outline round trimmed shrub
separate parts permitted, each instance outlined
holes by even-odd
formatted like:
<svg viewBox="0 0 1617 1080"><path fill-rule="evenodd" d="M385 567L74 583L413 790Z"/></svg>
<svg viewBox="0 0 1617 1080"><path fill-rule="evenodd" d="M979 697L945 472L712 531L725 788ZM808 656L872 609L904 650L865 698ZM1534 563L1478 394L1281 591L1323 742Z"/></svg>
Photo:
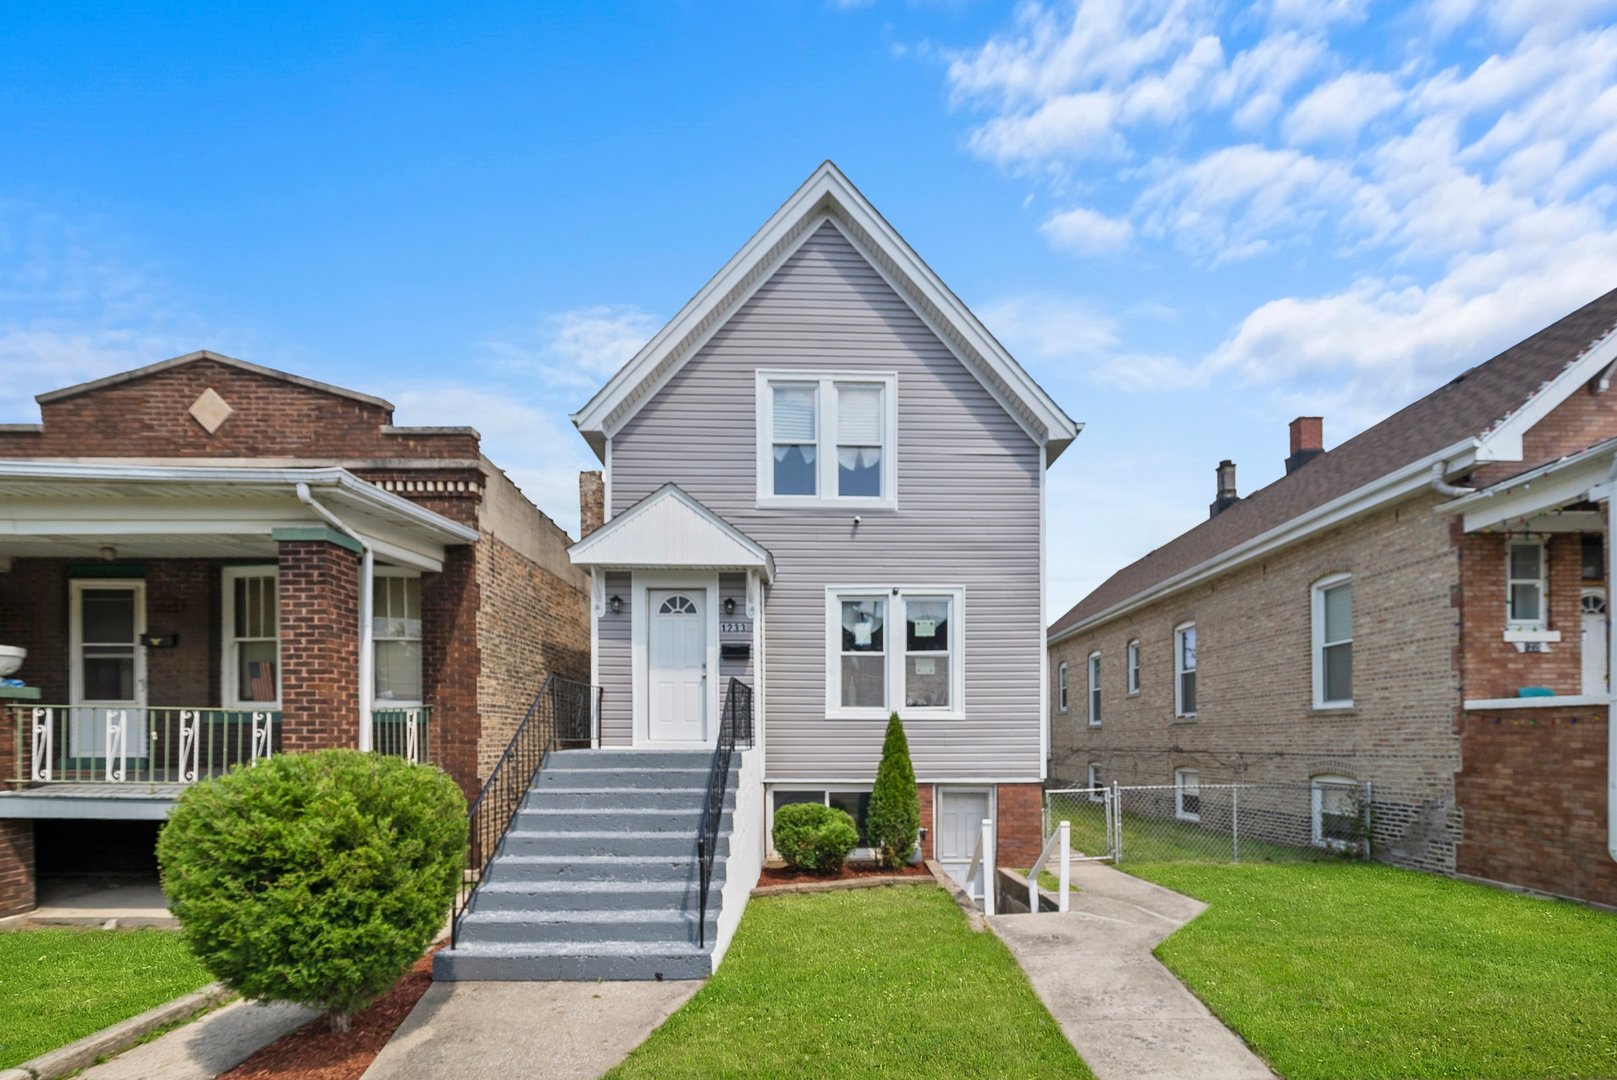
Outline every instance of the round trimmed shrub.
<svg viewBox="0 0 1617 1080"><path fill-rule="evenodd" d="M821 873L831 873L841 868L850 853L858 843L858 833L853 818L843 810L816 803L795 803L778 808L774 814L772 837L776 849L787 863L794 868Z"/></svg>
<svg viewBox="0 0 1617 1080"><path fill-rule="evenodd" d="M915 851L920 827L920 808L915 776L907 744L907 738L899 715L894 711L887 727L882 756L876 776L866 818L868 839L878 862L884 867L895 869L905 866Z"/></svg>
<svg viewBox="0 0 1617 1080"><path fill-rule="evenodd" d="M157 850L163 888L190 948L217 980L250 999L293 1002L326 1010L335 1029L346 1030L349 1016L389 989L422 954L443 924L462 876L467 841L466 802L457 784L438 768L356 750L330 750L279 755L187 789L179 798L159 836Z"/></svg>

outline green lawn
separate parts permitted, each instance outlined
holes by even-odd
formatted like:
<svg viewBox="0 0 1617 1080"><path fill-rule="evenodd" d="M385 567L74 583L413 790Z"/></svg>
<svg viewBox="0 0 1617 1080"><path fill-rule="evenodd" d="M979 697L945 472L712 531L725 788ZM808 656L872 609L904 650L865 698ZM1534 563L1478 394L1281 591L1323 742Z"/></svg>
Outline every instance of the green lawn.
<svg viewBox="0 0 1617 1080"><path fill-rule="evenodd" d="M1036 996L1011 954L992 933L972 931L958 907L943 890L924 886L895 886L754 899L748 906L736 938L721 967L704 988L609 1075L613 1080L724 1077L949 1077L1024 1076L1046 1078L1091 1076Z"/></svg>
<svg viewBox="0 0 1617 1080"><path fill-rule="evenodd" d="M1158 946L1157 956L1288 1080L1443 1077L1520 1079L1617 1077L1617 916L1561 901L1548 901L1374 863L1200 865L1141 862L1124 866L1132 873L1208 902L1208 911Z"/></svg>
<svg viewBox="0 0 1617 1080"><path fill-rule="evenodd" d="M8 1068L197 989L211 981L175 932L152 930L113 931L61 929L39 929L0 933L0 1069Z"/></svg>
<svg viewBox="0 0 1617 1080"><path fill-rule="evenodd" d="M1227 827L1205 827L1169 818L1150 817L1131 812L1124 815L1122 843L1122 867L1128 869L1141 862L1229 862L1236 852ZM1071 849L1090 855L1103 854L1107 848L1103 805L1068 799L1060 803L1060 811L1051 817L1051 827L1064 818L1070 822ZM1342 861L1344 856L1328 849L1311 846L1292 846L1243 837L1239 845L1240 862L1277 862Z"/></svg>

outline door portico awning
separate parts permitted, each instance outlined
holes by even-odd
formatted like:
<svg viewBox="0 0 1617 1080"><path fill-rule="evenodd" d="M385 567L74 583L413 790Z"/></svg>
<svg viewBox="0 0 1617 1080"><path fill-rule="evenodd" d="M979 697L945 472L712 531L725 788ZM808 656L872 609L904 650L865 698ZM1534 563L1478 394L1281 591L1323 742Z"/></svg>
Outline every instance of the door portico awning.
<svg viewBox="0 0 1617 1080"><path fill-rule="evenodd" d="M674 484L669 482L568 549L573 564L588 568L658 569L757 570L767 583L775 576L772 554Z"/></svg>
<svg viewBox="0 0 1617 1080"><path fill-rule="evenodd" d="M1606 498L1617 464L1617 439L1610 439L1440 505L1440 510L1461 515L1465 532L1599 532L1605 529L1605 513L1591 503Z"/></svg>
<svg viewBox="0 0 1617 1080"><path fill-rule="evenodd" d="M366 481L340 467L147 466L31 460L0 460L0 558L57 557L97 559L111 546L120 558L275 557L279 540L326 528L328 521L298 496L300 487L369 543L379 559L428 571L441 570L447 546L475 543L478 532Z"/></svg>

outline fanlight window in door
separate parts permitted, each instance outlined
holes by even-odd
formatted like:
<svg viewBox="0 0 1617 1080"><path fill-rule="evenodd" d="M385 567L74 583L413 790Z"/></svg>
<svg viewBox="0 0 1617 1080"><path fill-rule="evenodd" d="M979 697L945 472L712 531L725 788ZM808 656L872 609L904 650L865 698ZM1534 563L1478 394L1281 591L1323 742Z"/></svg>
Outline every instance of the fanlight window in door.
<svg viewBox="0 0 1617 1080"><path fill-rule="evenodd" d="M686 615L697 614L697 608L694 602L687 596L676 594L670 596L663 601L659 608L659 614L672 615Z"/></svg>

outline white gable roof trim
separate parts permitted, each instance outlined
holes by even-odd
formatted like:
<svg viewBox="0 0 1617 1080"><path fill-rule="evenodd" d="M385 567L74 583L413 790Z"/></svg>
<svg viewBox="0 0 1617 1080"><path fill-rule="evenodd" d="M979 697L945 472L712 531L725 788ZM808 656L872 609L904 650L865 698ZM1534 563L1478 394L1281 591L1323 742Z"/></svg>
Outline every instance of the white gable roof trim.
<svg viewBox="0 0 1617 1080"><path fill-rule="evenodd" d="M610 568L758 569L766 581L773 580L775 569L772 554L672 483L667 483L568 549L570 559L577 566Z"/></svg>
<svg viewBox="0 0 1617 1080"><path fill-rule="evenodd" d="M1040 387L834 165L827 160L697 294L571 419L604 461L606 438L619 429L759 286L826 220L836 225L1035 440L1047 447L1047 463L1052 462L1081 430Z"/></svg>

